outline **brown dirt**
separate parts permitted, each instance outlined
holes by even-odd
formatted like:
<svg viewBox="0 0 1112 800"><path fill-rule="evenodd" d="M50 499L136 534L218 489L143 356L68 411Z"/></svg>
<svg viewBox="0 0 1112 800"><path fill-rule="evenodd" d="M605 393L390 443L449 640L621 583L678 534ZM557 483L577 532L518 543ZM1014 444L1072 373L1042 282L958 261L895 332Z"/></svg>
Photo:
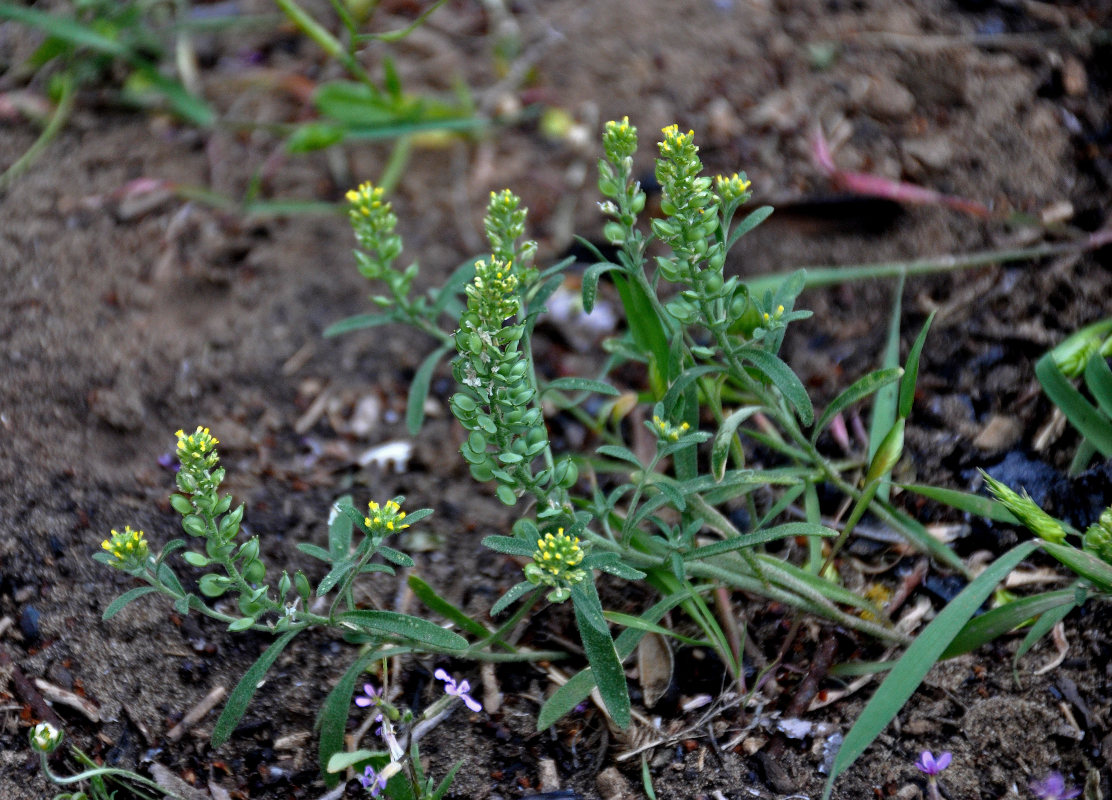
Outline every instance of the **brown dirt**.
<svg viewBox="0 0 1112 800"><path fill-rule="evenodd" d="M174 744L166 731L215 686L231 687L266 644L265 637L229 635L213 622L178 618L164 601L137 602L107 623L101 610L130 583L89 559L110 527L141 526L157 544L176 535L166 498L173 477L158 464L176 429L205 423L219 435L231 485L270 564L303 565L297 542L322 542L329 502L347 492L361 502L401 494L437 512L410 544L420 574L458 603L480 613L517 577L516 567L480 547L481 535L506 532L508 515L459 465L457 433L444 414L445 385L436 388L439 407L404 468L358 467L358 455L381 441L404 440L405 384L429 347L399 329L322 339L329 323L368 309L343 216L248 218L171 197L140 210L116 194L132 179L158 178L241 195L254 171L273 164L280 142L267 135L199 134L159 117L107 108L91 93L43 158L2 198L0 326L0 614L7 620L0 646L23 675L79 691L98 708L98 721L59 707L73 741L110 764L132 768L158 762L207 792L210 781L250 799L321 796L310 736L315 709L352 654L349 646L307 636L280 659L232 743L214 753L208 744L211 716ZM627 115L642 131L644 169L658 128L673 121L696 130L710 171L746 169L760 195L783 211L749 238L732 268L750 275L808 264L861 263L1021 244L1044 233L1004 221L1011 211L1035 215L1059 203L1073 204L1068 226L1088 231L1104 225L1108 195L1108 49L1092 31L1110 23L1112 11L1097 0L1064 6L932 0L911 3L718 0L518 3L507 20L535 62L527 93L496 88L495 25L478 3L457 1L396 50L406 88L442 91L462 79L488 108L524 98L567 110L587 127L589 145L553 142L528 122L416 153L394 197L408 249L431 284L481 247L481 212L489 190L511 186L531 208L530 229L549 258L567 248L569 228L592 235L599 227L592 176L599 121ZM905 330L913 335L930 309L940 311L925 352L919 403L909 434L908 475L964 488L969 470L1014 447L1028 448L1051 411L1031 373L1034 358L1070 331L1107 313L1112 282L1106 252L909 281L904 296ZM1025 797L1027 780L1058 768L1079 784L1095 768L1109 796L1109 620L1095 610L1069 627L1069 658L1046 676L1028 671L1054 654L1046 642L1021 665L1022 689L1013 683L1007 644L938 667L892 727L839 783L835 798L917 797L923 785L912 763L921 748L955 752L943 783L951 798ZM533 732L537 700L550 689L541 671L516 666L497 671L508 703L475 723L458 713L424 745L434 772L468 758L449 797L510 798L537 792L541 760L554 758L561 785L585 797L617 797L614 780L595 780L626 748L591 709L543 734ZM648 754L657 794L661 798L817 796L823 737L788 743L778 758L709 744L729 742L753 718L730 712ZM804 295L814 319L798 324L785 355L819 396L827 398L878 360L893 288L873 282ZM904 179L994 206L988 221L938 207L907 207L889 220L883 207L825 202L835 194L809 153L816 124L834 141L838 166ZM339 158L285 158L263 184L266 196L335 199L353 182L378 175L386 149L346 147ZM51 796L25 740L33 715L0 671L0 796L17 800ZM243 79L243 66L222 60L204 74L206 94L226 113L272 122L300 114L295 101ZM332 73L307 41L271 49L274 32L209 42L215 53L265 52L265 67L319 77ZM28 123L4 123L0 164L12 163L37 135ZM807 716L845 731L862 706L853 698ZM4 23L0 46L16 64L33 43ZM985 450L970 444L996 417L1013 433ZM379 405L364 428L351 427L359 403ZM638 759L619 762L630 787L640 787ZM299 433L298 423L318 400L326 411ZM682 731L697 713L663 719L665 729ZM771 656L779 645L774 624L758 642ZM394 586L378 581L368 590L393 604ZM788 659L805 670L813 638ZM561 616L545 615L538 627L560 634ZM23 88L15 72L0 78L0 91ZM399 21L413 9L392 2ZM415 676L438 665L410 664Z"/></svg>

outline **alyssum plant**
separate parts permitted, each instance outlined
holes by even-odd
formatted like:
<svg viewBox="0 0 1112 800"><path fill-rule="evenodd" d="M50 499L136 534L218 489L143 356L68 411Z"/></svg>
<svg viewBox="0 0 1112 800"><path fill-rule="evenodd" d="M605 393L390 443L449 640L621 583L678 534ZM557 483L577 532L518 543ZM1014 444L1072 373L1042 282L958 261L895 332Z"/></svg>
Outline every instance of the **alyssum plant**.
<svg viewBox="0 0 1112 800"><path fill-rule="evenodd" d="M301 551L324 562L328 571L313 589L304 572L282 572L275 586L267 581L267 568L261 556L258 537L238 541L244 506L232 507L232 496L219 492L226 473L219 465L218 441L207 428L198 427L193 433L177 432L176 454L180 465L176 478L178 491L169 498L189 539L175 539L165 544L155 556L142 530L113 531L94 558L146 582L117 598L103 613L107 620L136 598L157 592L173 599L175 610L182 614L197 612L227 624L230 631L261 631L277 637L236 685L213 729L212 742L217 747L230 737L268 669L296 635L311 628L327 628L362 649L327 698L319 716L321 764L326 766L342 746L356 679L375 661L414 652L478 659L504 660L560 657L558 652L522 652L502 642L503 632L471 627L474 643L425 619L392 611L358 608L352 588L360 574L395 572L392 565L413 566L409 556L385 544L385 540L431 513L427 508L407 514L401 507L404 497L368 504L365 514L357 510L348 496L336 502L329 523L328 548L302 543ZM197 582L199 594L186 590L167 558L179 551L187 564L206 571ZM421 581L413 581L419 595L434 606L438 598ZM391 762L405 760L391 750ZM500 653L488 652L492 644L500 645ZM401 763L390 774L403 772ZM330 783L340 776L328 773ZM427 796L436 795L430 784Z"/></svg>
<svg viewBox="0 0 1112 800"><path fill-rule="evenodd" d="M327 547L301 543L301 551L324 562L324 576L314 588L304 573L283 571L273 585L258 538L239 538L244 509L220 491L224 473L209 429L177 433L177 493L170 498L188 538L169 541L155 556L142 531L113 532L97 559L146 582L110 604L106 619L136 598L155 591L169 596L180 613L199 612L236 630L265 632L276 637L238 683L213 729L213 744L227 741L268 669L298 632L325 627L362 648L329 694L319 715L321 764L338 770L361 765L355 754L338 757L358 676L380 660L413 652L480 660L557 659L565 654L514 646L507 635L539 602L571 602L589 665L547 699L537 723L544 729L598 688L612 719L623 728L631 722L630 702L622 664L647 631L671 635L659 622L667 611L680 606L741 682L741 626L723 601L732 589L754 593L887 641L907 641L872 603L840 585L828 566L867 509L957 569L961 562L887 502L880 488L898 459L926 327L912 346L905 369L892 367L869 374L845 390L817 418L804 386L778 354L787 324L809 315L794 308L804 277L794 274L760 298L722 271L730 248L772 212L764 207L734 221L750 194L745 174L705 178L692 134L666 127L655 172L663 188L662 216L645 235L637 224L646 196L632 176L637 132L626 120L606 124L600 174L606 239L618 249L616 260L599 259L582 274L582 306L591 311L603 274L612 281L625 312L628 331L605 342L606 357L593 377L542 380L532 353L533 328L571 260L541 270L534 265L536 244L524 239L526 211L510 191L492 194L485 220L491 253L461 266L445 285L421 297L411 293L418 266L394 269L402 248L395 216L381 189L365 184L347 195L361 273L387 287L373 301L384 310L335 325L331 333L390 322L411 324L440 343L414 376L406 421L416 431L435 366L451 351L457 388L449 406L467 432L461 452L476 480L493 483L502 502L524 509L510 534L486 537L494 550L526 559L524 578L493 606L492 617L518 605L497 627L466 616L415 575L408 580L417 597L459 632L407 614L357 607L353 586L360 576L414 563L384 541L431 511L402 512L400 497L359 512L348 497L338 500L329 521ZM896 390L867 460L832 461L816 446L821 434L842 410L884 388ZM661 598L638 615L605 612L595 585L601 572L651 585ZM575 415L603 441L592 453L556 453L548 436L545 407ZM379 790L382 775L409 775L414 794L432 797L439 791L391 745L388 765L368 762ZM821 523L818 485L830 484L848 496L850 511L839 532ZM645 383L622 395L611 373L627 361L644 364ZM767 542L797 538L807 542L801 565L762 551ZM195 593L186 589L168 560L176 552L202 574ZM644 425L648 447L626 446L623 422ZM743 441L761 448L771 467L748 466ZM581 406L590 394L616 399L595 417ZM805 521L781 522L786 510L802 497ZM778 490L766 508L755 497L772 486ZM647 256L653 238L665 244L665 255ZM625 627L615 640L610 624ZM714 592L719 612L706 601Z"/></svg>
<svg viewBox="0 0 1112 800"><path fill-rule="evenodd" d="M832 558L868 509L953 566L965 570L951 552L888 504L879 490L899 457L926 327L911 350L906 369L890 368L869 374L844 391L817 419L803 384L778 354L787 325L810 314L794 308L804 277L797 272L763 297L752 296L740 279L723 274L728 251L772 212L765 206L736 222L735 216L751 195L745 174L705 178L692 133L665 127L655 171L663 190L662 212L647 236L638 224L647 196L632 176L638 131L624 120L605 124L599 180L607 241L618 250L614 261L592 248L597 260L582 273L582 305L591 312L603 274L612 281L625 313L627 331L604 342L606 356L596 375L545 381L531 350L534 325L571 264L570 259L541 270L535 266L536 243L524 239L526 210L509 190L492 194L484 220L490 255L462 265L443 286L416 297L411 290L419 266L394 267L402 248L396 216L382 190L367 183L348 193L349 214L360 249L355 254L361 272L387 289L372 300L383 310L339 322L329 334L389 323L411 324L441 343L418 369L410 390L408 424L417 431L434 366L451 352L457 391L450 399L451 411L467 432L461 451L475 480L492 483L501 502L524 509L510 536L488 536L486 546L528 560L523 579L492 607L495 616L519 601L518 616L540 603L571 601L589 665L546 701L537 723L543 729L584 699L596 685L614 722L624 727L631 717L623 664L646 631L670 633L657 623L670 608L681 606L739 679L742 673L735 618L713 613L705 597L719 588L749 591L883 639L906 641L877 608L829 577ZM848 406L898 382L891 418L878 432L869 462L834 462L816 447L823 430ZM595 584L599 572L653 585L662 599L638 615L604 612ZM545 407L573 414L603 441L592 453L556 453L547 433ZM830 483L850 498L852 510L839 533L821 523L817 486ZM762 552L762 544L805 536L808 551L802 566ZM611 375L626 362L643 363L646 382L623 395ZM652 445L640 456L623 438L622 419L644 425ZM743 438L769 452L770 468L747 467ZM590 394L619 398L594 417L582 407ZM782 514L802 496L807 521L780 522ZM773 485L779 490L770 507L760 510L755 495ZM730 509L748 511L748 525L737 526ZM665 255L648 257L654 238L665 245ZM626 627L615 641L609 628L612 622Z"/></svg>

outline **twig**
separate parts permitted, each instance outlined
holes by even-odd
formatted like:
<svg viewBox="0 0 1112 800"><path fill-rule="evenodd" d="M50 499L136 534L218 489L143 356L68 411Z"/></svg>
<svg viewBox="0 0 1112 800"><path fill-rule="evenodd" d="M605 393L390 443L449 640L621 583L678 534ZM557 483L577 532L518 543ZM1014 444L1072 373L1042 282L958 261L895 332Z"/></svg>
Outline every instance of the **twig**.
<svg viewBox="0 0 1112 800"><path fill-rule="evenodd" d="M186 714L179 723L168 732L167 737L171 742L176 742L191 728L195 725L224 698L226 691L223 686L217 686Z"/></svg>

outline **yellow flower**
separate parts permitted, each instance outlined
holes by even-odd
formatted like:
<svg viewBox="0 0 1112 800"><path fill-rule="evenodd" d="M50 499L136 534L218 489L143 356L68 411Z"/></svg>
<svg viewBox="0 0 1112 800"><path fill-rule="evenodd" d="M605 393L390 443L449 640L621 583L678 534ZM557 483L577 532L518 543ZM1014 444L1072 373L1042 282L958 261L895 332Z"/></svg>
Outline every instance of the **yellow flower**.
<svg viewBox="0 0 1112 800"><path fill-rule="evenodd" d="M533 559L543 569L558 577L570 578L583 570L573 570L583 559L585 555L578 537L566 535L562 526L556 534L548 533L537 542L537 549L533 555Z"/></svg>
<svg viewBox="0 0 1112 800"><path fill-rule="evenodd" d="M106 550L118 561L121 566L132 567L139 565L145 560L149 552L149 548L143 530L133 530L127 525L122 533L112 529L110 538L102 541L102 549Z"/></svg>
<svg viewBox="0 0 1112 800"><path fill-rule="evenodd" d="M402 523L406 516L406 512L402 511L399 504L393 500L389 500L381 508L377 502L371 501L368 505L370 515L364 518L364 525L373 531L392 533L409 527L408 523Z"/></svg>

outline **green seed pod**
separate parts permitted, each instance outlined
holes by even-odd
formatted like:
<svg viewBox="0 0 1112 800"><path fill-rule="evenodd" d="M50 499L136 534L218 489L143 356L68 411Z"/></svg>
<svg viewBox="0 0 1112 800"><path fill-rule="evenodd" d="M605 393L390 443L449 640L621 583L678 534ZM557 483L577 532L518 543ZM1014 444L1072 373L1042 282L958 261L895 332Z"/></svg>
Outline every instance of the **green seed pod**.
<svg viewBox="0 0 1112 800"><path fill-rule="evenodd" d="M264 579L266 570L262 561L258 560L253 560L247 564L243 571L243 576L246 582L250 584L259 584Z"/></svg>
<svg viewBox="0 0 1112 800"><path fill-rule="evenodd" d="M294 582L297 593L305 605L308 605L311 595L311 587L308 579L304 573L299 570L295 575Z"/></svg>

